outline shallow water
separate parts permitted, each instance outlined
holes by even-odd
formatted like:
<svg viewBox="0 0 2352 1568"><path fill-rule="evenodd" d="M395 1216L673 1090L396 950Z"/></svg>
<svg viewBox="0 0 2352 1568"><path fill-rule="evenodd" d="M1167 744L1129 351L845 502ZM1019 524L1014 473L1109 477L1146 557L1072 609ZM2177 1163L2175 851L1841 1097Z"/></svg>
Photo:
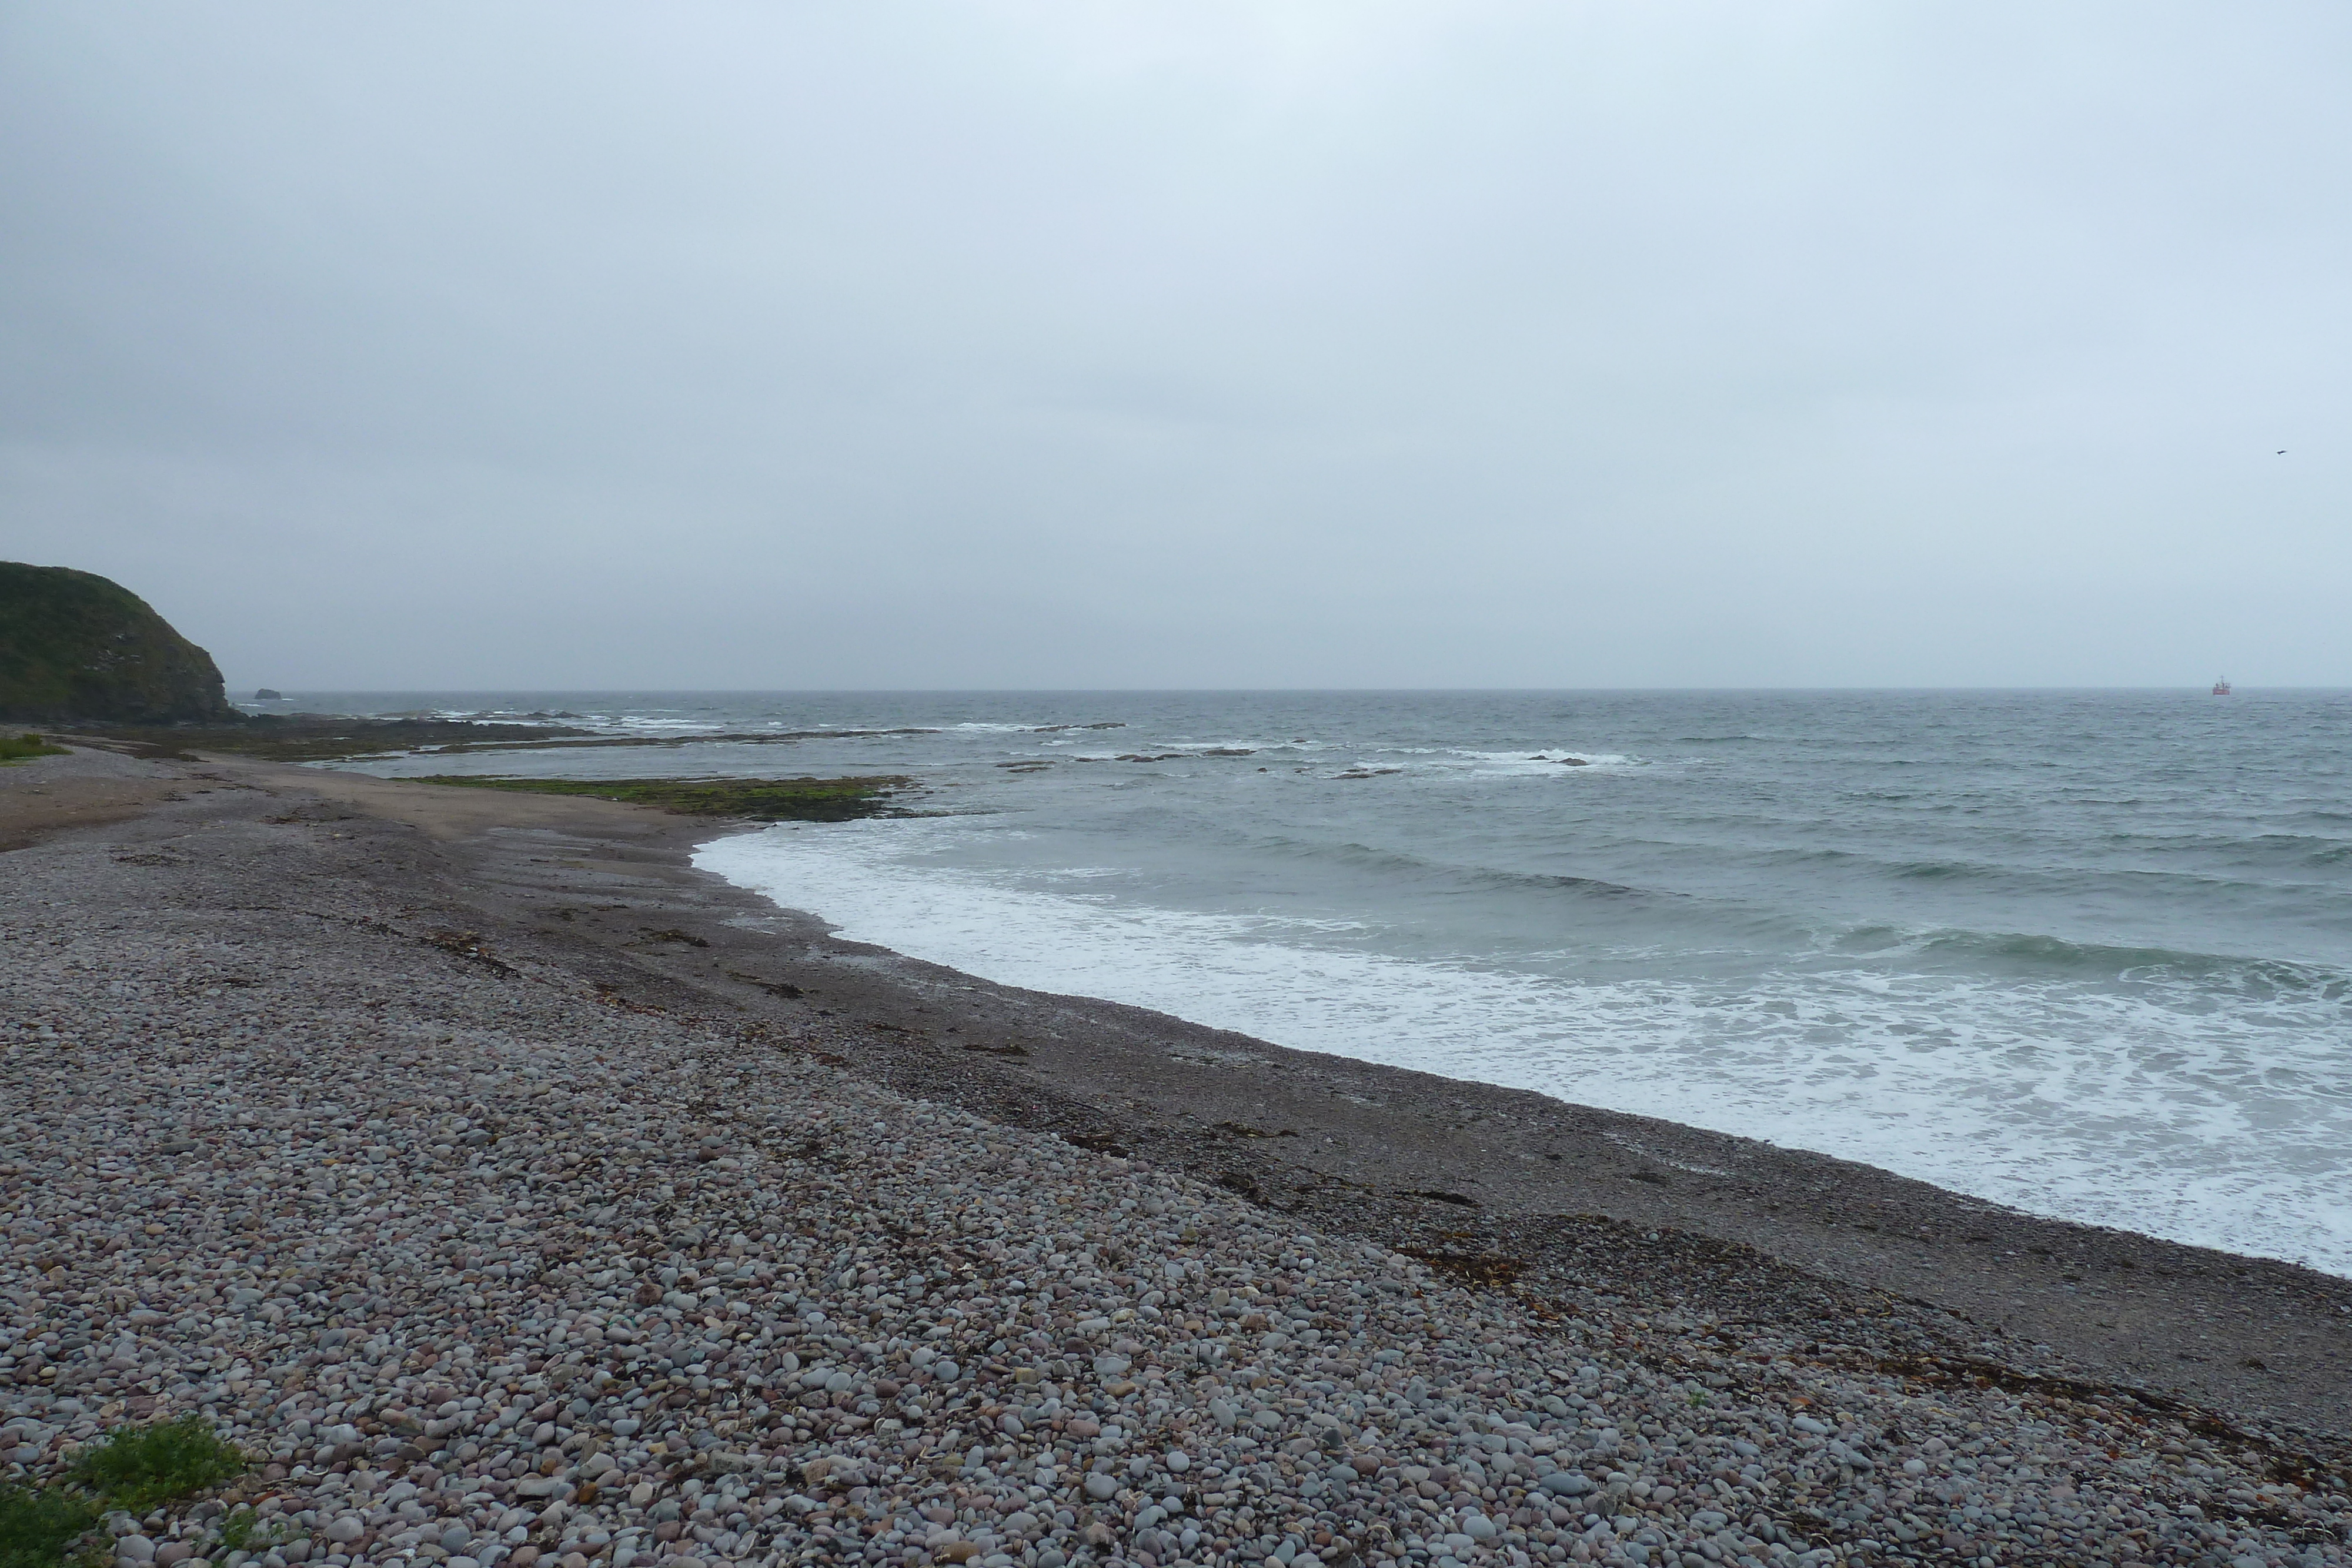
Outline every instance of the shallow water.
<svg viewBox="0 0 2352 1568"><path fill-rule="evenodd" d="M2036 1211L2352 1270L2352 789L2345 758L2352 694L2052 693L308 695L291 706L341 710L569 711L622 733L921 727L925 733L561 753L495 753L370 764L371 770L643 775L908 772L928 785L932 818L782 827L706 845L700 863L871 941L999 980L1137 1003L1294 1045L1524 1088L1852 1157Z"/></svg>

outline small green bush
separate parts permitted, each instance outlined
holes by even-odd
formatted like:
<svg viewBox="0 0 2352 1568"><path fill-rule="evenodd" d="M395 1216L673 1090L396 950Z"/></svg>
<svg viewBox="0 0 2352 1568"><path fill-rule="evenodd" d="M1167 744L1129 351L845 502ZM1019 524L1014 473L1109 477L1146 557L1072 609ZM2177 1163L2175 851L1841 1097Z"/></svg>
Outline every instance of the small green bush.
<svg viewBox="0 0 2352 1568"><path fill-rule="evenodd" d="M257 1511L248 1505L240 1505L221 1521L217 1527L223 1550L261 1552L286 1542L288 1536L284 1521L278 1520L263 1521Z"/></svg>
<svg viewBox="0 0 2352 1568"><path fill-rule="evenodd" d="M73 1484L100 1497L109 1505L142 1515L165 1500L213 1487L246 1470L248 1462L242 1452L220 1437L203 1416L191 1414L173 1421L114 1428L104 1440L85 1449L67 1475Z"/></svg>
<svg viewBox="0 0 2352 1568"><path fill-rule="evenodd" d="M103 1509L95 1499L53 1488L34 1489L0 1485L0 1568L58 1568L72 1542L97 1524Z"/></svg>
<svg viewBox="0 0 2352 1568"><path fill-rule="evenodd" d="M75 1540L92 1530L110 1509L144 1514L162 1503L218 1485L247 1469L246 1455L218 1437L205 1418L193 1414L174 1421L114 1427L101 1442L87 1447L61 1478L64 1484L29 1488L0 1484L0 1568L61 1568ZM249 1510L243 1510L228 1522L241 1536L232 1546L269 1536ZM99 1556L94 1548L81 1554L94 1563Z"/></svg>

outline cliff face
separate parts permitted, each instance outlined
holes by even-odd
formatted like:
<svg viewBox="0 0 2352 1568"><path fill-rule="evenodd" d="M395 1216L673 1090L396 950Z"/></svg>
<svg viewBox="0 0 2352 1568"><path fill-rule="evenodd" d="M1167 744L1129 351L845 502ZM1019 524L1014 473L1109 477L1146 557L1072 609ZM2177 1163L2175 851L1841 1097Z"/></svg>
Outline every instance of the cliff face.
<svg viewBox="0 0 2352 1568"><path fill-rule="evenodd" d="M0 721L82 720L154 723L232 721L239 717L225 698L224 680L210 654L181 636L142 600L106 578L65 568L0 562Z"/></svg>

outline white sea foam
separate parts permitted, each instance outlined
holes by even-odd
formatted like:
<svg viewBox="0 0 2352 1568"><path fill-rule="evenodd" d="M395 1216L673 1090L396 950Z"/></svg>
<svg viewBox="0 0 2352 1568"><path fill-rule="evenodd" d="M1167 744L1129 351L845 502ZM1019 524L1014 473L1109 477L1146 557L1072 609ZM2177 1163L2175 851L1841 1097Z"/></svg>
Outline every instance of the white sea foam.
<svg viewBox="0 0 2352 1568"><path fill-rule="evenodd" d="M667 736L687 736L723 733L727 727L714 721L682 719L634 715L597 716L592 721L624 734L638 733Z"/></svg>
<svg viewBox="0 0 2352 1568"><path fill-rule="evenodd" d="M2340 1003L2323 996L2254 1018L2214 1015L2186 979L2173 996L2159 972L2126 990L2081 983L1852 971L1788 973L1719 984L1686 978L1580 983L1525 970L1410 959L1330 943L1323 924L1146 908L1086 887L1100 874L1000 873L919 864L975 828L938 819L776 829L705 845L696 863L788 905L818 911L848 936L1009 984L1129 1002L1298 1047L1546 1092L1569 1101L1662 1117L1852 1158L2037 1212L2352 1272L2352 1208L2341 1179L2341 1149L2352 1145L2352 1100L2308 1088L2341 1080L2347 1041Z"/></svg>
<svg viewBox="0 0 2352 1568"><path fill-rule="evenodd" d="M1514 775L1551 775L1588 769L1608 770L1647 766L1643 759L1620 754L1587 752L1563 747L1528 752L1507 752L1457 750L1446 752L1435 766Z"/></svg>

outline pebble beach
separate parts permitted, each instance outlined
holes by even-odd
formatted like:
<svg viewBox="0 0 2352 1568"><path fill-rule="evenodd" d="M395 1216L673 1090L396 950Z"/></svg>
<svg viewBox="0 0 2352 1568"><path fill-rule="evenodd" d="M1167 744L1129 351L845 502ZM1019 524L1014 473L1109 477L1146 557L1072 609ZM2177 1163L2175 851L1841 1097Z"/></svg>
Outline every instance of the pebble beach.
<svg viewBox="0 0 2352 1568"><path fill-rule="evenodd" d="M1696 1302L1559 1291L1461 1259L1310 1229L1238 1192L877 1083L854 1071L850 1022L755 1023L632 1002L585 967L483 936L446 890L417 878L415 834L282 788L258 789L186 765L81 754L12 770L10 789L139 773L170 787L145 815L50 833L0 861L0 1461L11 1480L42 1481L110 1427L198 1412L256 1462L231 1491L109 1524L100 1561L242 1568L440 1563L450 1568L714 1568L718 1563L977 1563L982 1568L1526 1568L1541 1563L2173 1563L2271 1568L2345 1563L2352 1513L2338 1456L2095 1386L2026 1376L1927 1380ZM275 1527L228 1551L217 1521L247 1503Z"/></svg>

